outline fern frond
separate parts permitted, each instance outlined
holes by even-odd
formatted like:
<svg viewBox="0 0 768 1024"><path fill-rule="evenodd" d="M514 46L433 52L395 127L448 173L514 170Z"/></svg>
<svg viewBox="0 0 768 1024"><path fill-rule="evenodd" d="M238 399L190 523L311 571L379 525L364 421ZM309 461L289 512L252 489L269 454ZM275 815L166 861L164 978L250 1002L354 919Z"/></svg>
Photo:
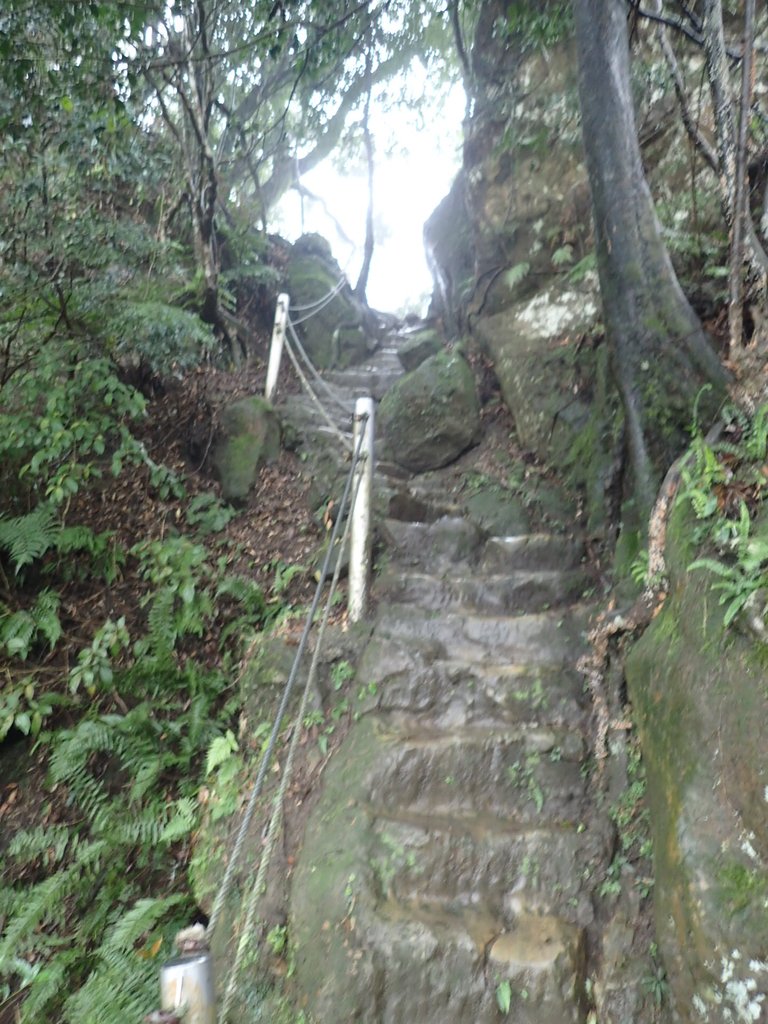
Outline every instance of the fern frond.
<svg viewBox="0 0 768 1024"><path fill-rule="evenodd" d="M0 518L0 548L8 552L17 575L23 567L39 558L55 545L60 529L54 509L48 505L41 505L25 515L11 518Z"/></svg>
<svg viewBox="0 0 768 1024"><path fill-rule="evenodd" d="M38 632L42 634L48 642L51 649L56 645L63 632L59 617L60 595L56 592L46 588L39 594L31 613Z"/></svg>
<svg viewBox="0 0 768 1024"><path fill-rule="evenodd" d="M65 905L67 900L77 888L80 880L79 870L75 865L66 869L58 871L48 878L25 891L25 897L16 905L16 911L7 923L0 947L0 971L10 957L14 957L27 948L35 946L39 941L36 933L44 923L62 919L66 912Z"/></svg>
<svg viewBox="0 0 768 1024"><path fill-rule="evenodd" d="M187 898L181 894L175 894L167 897L138 899L132 908L115 919L112 927L103 944L101 953L105 961L109 966L109 953L116 951L130 951L141 941L145 939L147 934L156 927L159 921L168 916L170 910L185 902Z"/></svg>
<svg viewBox="0 0 768 1024"><path fill-rule="evenodd" d="M23 865L30 865L45 855L48 865L61 863L69 849L77 843L77 836L68 825L49 825L18 832L13 838L8 848L8 855Z"/></svg>

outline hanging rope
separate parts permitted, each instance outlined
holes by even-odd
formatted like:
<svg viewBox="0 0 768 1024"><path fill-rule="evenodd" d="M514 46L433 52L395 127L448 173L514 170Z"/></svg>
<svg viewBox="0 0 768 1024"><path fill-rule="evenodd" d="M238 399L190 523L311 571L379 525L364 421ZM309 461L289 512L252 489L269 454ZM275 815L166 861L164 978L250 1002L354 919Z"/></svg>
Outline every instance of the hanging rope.
<svg viewBox="0 0 768 1024"><path fill-rule="evenodd" d="M343 290L344 286L348 283L344 274L334 286L319 299L304 305L295 306L291 305L288 310L293 313L307 313L308 315L298 320L297 323L302 323L318 313L324 308Z"/></svg>
<svg viewBox="0 0 768 1024"><path fill-rule="evenodd" d="M298 334L294 328L294 324L288 319L287 324L291 332L292 341L298 353L301 357L310 374L321 388L339 409L350 415L352 414L354 407L354 403L346 403L341 399L338 396L320 374L314 365L306 350L300 340Z"/></svg>
<svg viewBox="0 0 768 1024"><path fill-rule="evenodd" d="M206 931L206 938L209 943L214 933L225 902L231 888L234 872L239 861L243 846L278 738L280 729L306 647L310 631L328 573L331 557L335 549L355 470L359 457L360 445L354 458L347 479L318 582L299 645L281 700L267 745L262 755L256 779L220 886L216 896Z"/></svg>
<svg viewBox="0 0 768 1024"><path fill-rule="evenodd" d="M341 569L342 555L349 538L351 517L346 517L345 527L319 630L311 664L295 721L288 753L280 786L274 801L274 807L258 871L250 890L246 904L246 913L233 964L229 974L222 1003L218 1024L226 1024L237 987L238 978L243 959L251 943L259 898L265 890L265 878L282 827L284 802L290 780L301 733L301 725L316 676L320 653L325 631L333 604L333 600ZM365 427L360 436L337 519L337 524L342 518L350 483L355 476L363 445L365 433ZM353 507L364 475L358 474L352 503ZM328 554L334 550L330 546Z"/></svg>
<svg viewBox="0 0 768 1024"><path fill-rule="evenodd" d="M349 437L342 432L328 413L309 382L301 367L293 347L295 332L290 321L288 321L288 331L286 337L286 348L292 363L303 387L325 422L331 431L348 451L352 451L352 443Z"/></svg>

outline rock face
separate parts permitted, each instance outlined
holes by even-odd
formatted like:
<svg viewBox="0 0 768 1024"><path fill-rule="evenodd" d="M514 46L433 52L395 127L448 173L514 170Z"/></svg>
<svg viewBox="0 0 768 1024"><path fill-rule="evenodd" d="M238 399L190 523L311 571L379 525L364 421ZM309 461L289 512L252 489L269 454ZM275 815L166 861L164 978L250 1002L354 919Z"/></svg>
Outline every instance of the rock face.
<svg viewBox="0 0 768 1024"><path fill-rule="evenodd" d="M280 428L275 414L270 404L262 398L254 396L230 404L223 409L220 416L221 429L214 448L212 461L221 484L223 497L228 501L239 502L246 499L257 478L258 470L261 465L277 458L280 448Z"/></svg>
<svg viewBox="0 0 768 1024"><path fill-rule="evenodd" d="M768 700L765 682L765 653L751 638L723 628L723 609L706 573L685 571L694 557L687 540L694 529L678 506L668 532L667 555L671 586L665 606L630 654L626 673L640 728L647 773L654 847L656 928L679 1020L720 1024L765 1020L768 1007L768 751L765 740Z"/></svg>
<svg viewBox="0 0 768 1024"><path fill-rule="evenodd" d="M379 420L390 457L400 465L414 472L437 468L448 463L457 457L477 439L480 424L479 405L472 373L463 357L455 352L444 352L429 358L413 371L402 378L388 391L381 403Z"/></svg>
<svg viewBox="0 0 768 1024"><path fill-rule="evenodd" d="M309 234L300 237L294 244L286 270L291 305L296 311L293 317L303 343L315 366L321 369L347 366L363 359L376 344L376 338L366 333L366 310L354 297L341 269L333 257L328 242L318 234Z"/></svg>

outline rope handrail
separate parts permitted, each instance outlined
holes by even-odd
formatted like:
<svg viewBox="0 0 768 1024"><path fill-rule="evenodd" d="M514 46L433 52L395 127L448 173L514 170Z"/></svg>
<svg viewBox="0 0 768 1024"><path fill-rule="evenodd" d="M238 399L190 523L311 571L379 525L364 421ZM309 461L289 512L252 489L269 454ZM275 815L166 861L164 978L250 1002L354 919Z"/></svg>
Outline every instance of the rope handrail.
<svg viewBox="0 0 768 1024"><path fill-rule="evenodd" d="M288 318L287 325L292 341L305 364L310 374L322 388L328 396L340 410L351 415L354 407L340 399L334 392L326 380L322 377L312 361L300 339L295 329L294 323Z"/></svg>
<svg viewBox="0 0 768 1024"><path fill-rule="evenodd" d="M334 551L348 499L364 436L363 431L346 480L338 514L333 528L310 609L289 676L286 682L270 736L261 758L257 775L221 884L217 893L206 930L206 939L210 942L231 887L235 869L239 860L244 842L254 814L257 800L261 793L268 768L277 743L279 732L305 650L328 572L331 557Z"/></svg>
<svg viewBox="0 0 768 1024"><path fill-rule="evenodd" d="M338 427L330 416L312 387L301 367L293 348L293 332L289 321L289 328L286 347L293 366L305 390L326 424L348 452L352 450L352 444L350 440Z"/></svg>
<svg viewBox="0 0 768 1024"><path fill-rule="evenodd" d="M219 1020L219 1024L226 1024L237 987L238 977L244 956L250 945L259 898L265 888L265 878L283 822L284 800L290 780L301 733L301 725L316 676L321 648L333 604L333 600L341 569L343 552L349 538L351 519L348 515L325 606L309 671L296 717L280 786L273 802L273 811L258 871L247 898L245 916L233 963L226 984ZM353 456L353 463L348 476L336 524L343 518L349 492L349 485L354 478L363 447L364 431L360 434L358 446ZM353 506L363 478L361 473L357 478L352 502ZM332 538L326 557L326 569L329 556L333 550Z"/></svg>
<svg viewBox="0 0 768 1024"><path fill-rule="evenodd" d="M306 313L307 315L296 322L302 323L316 315L324 308L342 291L344 286L348 283L345 275L342 276L337 283L319 299L307 304L296 306L290 305L289 310L293 313Z"/></svg>

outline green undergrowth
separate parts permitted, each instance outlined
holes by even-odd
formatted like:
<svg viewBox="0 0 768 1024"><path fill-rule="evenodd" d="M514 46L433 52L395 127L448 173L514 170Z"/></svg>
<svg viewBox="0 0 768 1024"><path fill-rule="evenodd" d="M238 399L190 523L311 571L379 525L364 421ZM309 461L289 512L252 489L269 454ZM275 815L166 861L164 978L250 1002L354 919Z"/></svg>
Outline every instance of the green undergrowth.
<svg viewBox="0 0 768 1024"><path fill-rule="evenodd" d="M763 405L751 417L731 406L723 414L724 427L721 439L709 445L699 432L694 438L687 461L682 470L683 485L679 500L687 503L696 520L690 538L691 546L701 555L688 565L688 571L707 573L724 609L724 623L727 627L737 619L744 620L747 615L757 640L768 641L768 628L765 623L768 580L768 528L763 510L766 487L768 483L768 405Z"/></svg>
<svg viewBox="0 0 768 1024"><path fill-rule="evenodd" d="M197 916L186 872L204 807L201 792L208 752L229 741L240 710L238 669L250 638L269 627L285 610L279 587L267 595L253 580L236 572L237 552L222 532L237 512L210 494L191 494L191 480L152 460L138 437L146 403L108 361L62 345L49 363L38 353L34 376L20 375L1 390L0 453L0 758L20 742L27 747L21 788L33 787L27 811L0 840L4 863L0 887L0 1017L4 1000L18 999L19 1023L112 1024L140 1020L157 1005L159 964L170 954L173 934ZM111 496L126 521L139 505L147 510L133 522L101 524Z"/></svg>

